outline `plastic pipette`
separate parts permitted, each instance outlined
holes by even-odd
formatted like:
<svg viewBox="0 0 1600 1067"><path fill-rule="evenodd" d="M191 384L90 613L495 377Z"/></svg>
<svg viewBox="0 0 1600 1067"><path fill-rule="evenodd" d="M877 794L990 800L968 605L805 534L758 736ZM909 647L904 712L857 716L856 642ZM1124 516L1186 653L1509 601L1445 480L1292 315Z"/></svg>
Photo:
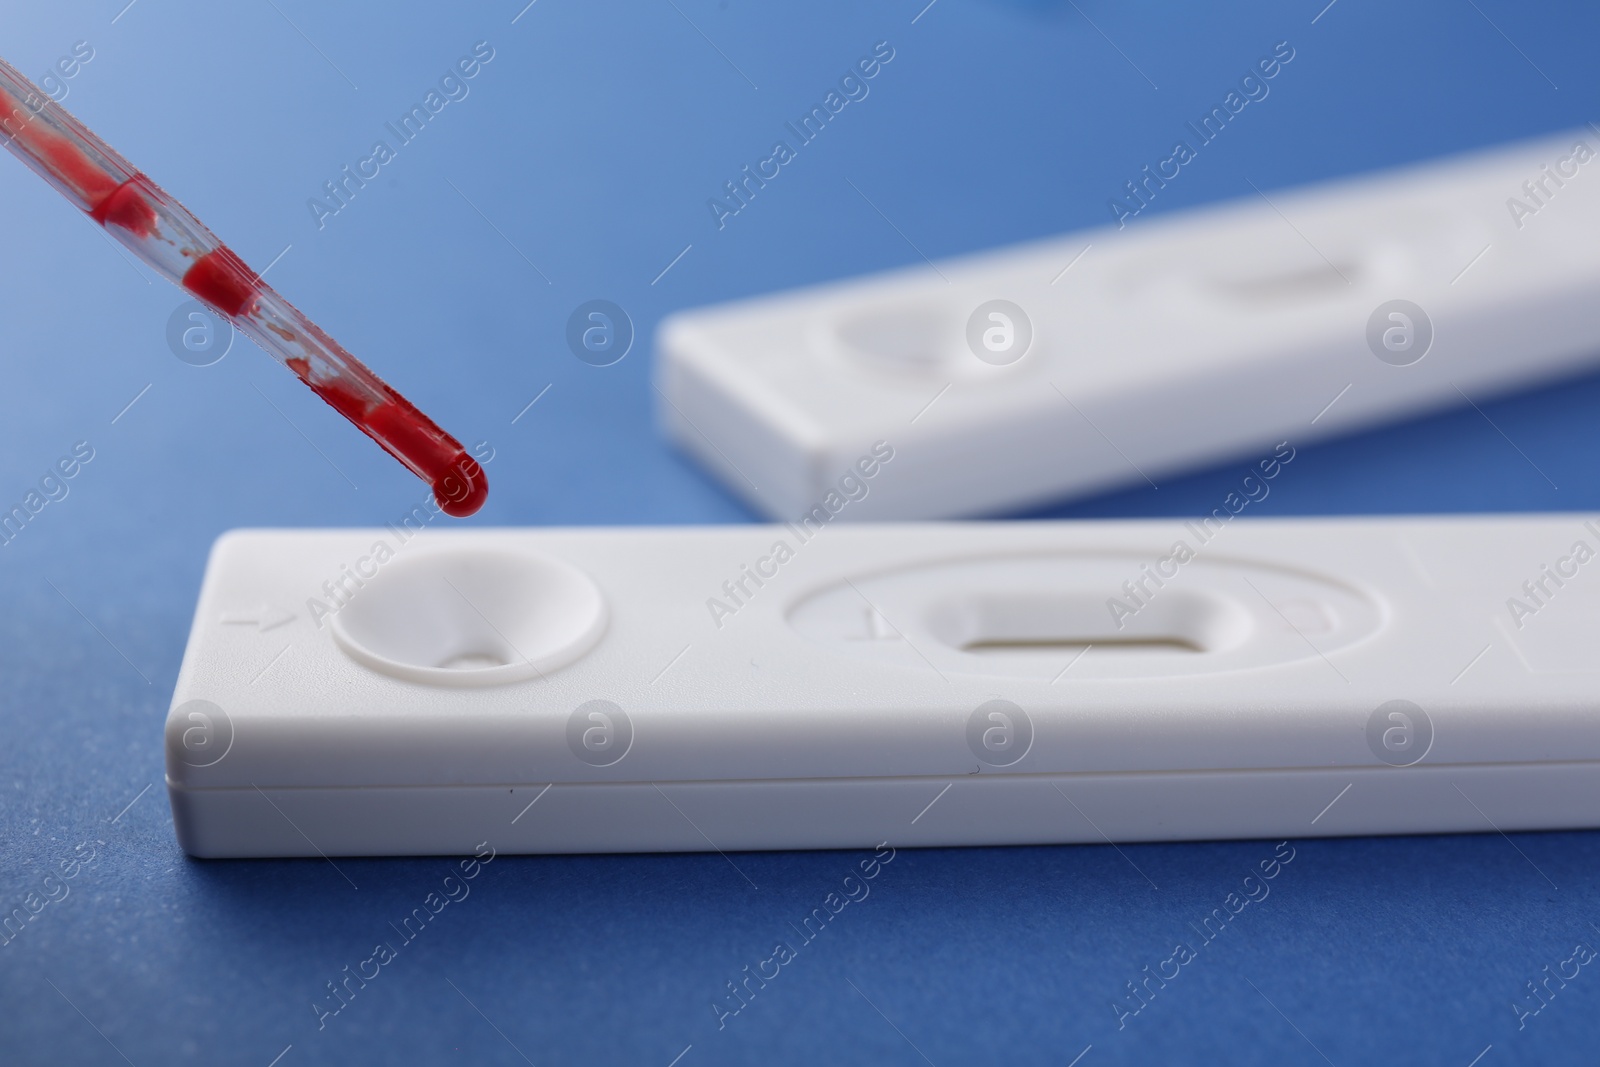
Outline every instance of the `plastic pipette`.
<svg viewBox="0 0 1600 1067"><path fill-rule="evenodd" d="M454 516L468 516L482 507L488 488L484 471L462 446L285 300L191 213L6 62L0 58L0 130L5 146L154 271L199 298L300 378L322 398L432 487L441 509Z"/></svg>

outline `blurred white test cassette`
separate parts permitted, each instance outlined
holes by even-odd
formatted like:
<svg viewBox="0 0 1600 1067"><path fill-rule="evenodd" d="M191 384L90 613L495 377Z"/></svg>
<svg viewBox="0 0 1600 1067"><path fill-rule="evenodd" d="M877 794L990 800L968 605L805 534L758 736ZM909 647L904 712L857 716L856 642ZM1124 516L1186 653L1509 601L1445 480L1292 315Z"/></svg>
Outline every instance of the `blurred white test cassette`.
<svg viewBox="0 0 1600 1067"><path fill-rule="evenodd" d="M1294 191L1259 192L1238 202L1135 220L1027 245L674 315L657 334L659 414L667 434L758 511L790 521L823 506L845 520L950 518L997 514L1165 476L1264 450L1283 440L1298 444L1567 375L1600 362L1600 240L1599 135L1582 129L1516 146ZM894 450L893 468L844 509L838 484L875 445Z"/></svg>

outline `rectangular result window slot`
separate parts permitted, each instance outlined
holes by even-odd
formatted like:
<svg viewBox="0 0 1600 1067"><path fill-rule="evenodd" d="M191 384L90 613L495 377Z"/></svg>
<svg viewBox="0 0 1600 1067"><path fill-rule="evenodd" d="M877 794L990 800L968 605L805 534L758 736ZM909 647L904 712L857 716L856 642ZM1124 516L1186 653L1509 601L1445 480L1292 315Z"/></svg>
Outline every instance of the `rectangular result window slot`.
<svg viewBox="0 0 1600 1067"><path fill-rule="evenodd" d="M1011 652L1076 652L1091 647L1111 651L1200 653L1206 651L1201 645L1178 637L1131 637L1114 636L1090 640L1078 638L1038 638L982 639L969 642L962 646L962 651L974 653Z"/></svg>

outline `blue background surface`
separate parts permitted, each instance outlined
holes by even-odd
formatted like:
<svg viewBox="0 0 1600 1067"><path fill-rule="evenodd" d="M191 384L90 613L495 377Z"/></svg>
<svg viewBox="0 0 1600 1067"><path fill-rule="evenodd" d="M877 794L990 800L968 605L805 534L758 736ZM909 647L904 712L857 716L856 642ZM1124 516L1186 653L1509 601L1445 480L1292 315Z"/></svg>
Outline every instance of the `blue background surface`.
<svg viewBox="0 0 1600 1067"><path fill-rule="evenodd" d="M8 507L80 439L96 457L0 554L0 904L8 913L85 843L95 859L0 952L0 1061L8 1063L637 1063L972 1063L1495 1064L1593 1062L1600 977L1585 970L1520 1031L1510 1002L1581 939L1600 945L1600 835L1577 833L1301 842L1271 891L1120 1031L1111 1002L1273 852L1271 842L902 852L799 958L720 1030L708 1005L852 871L856 853L765 854L713 855L498 859L323 1030L310 1006L451 871L445 859L195 863L177 849L163 792L160 732L209 542L231 526L379 525L411 509L424 488L246 342L203 369L173 358L164 331L183 295L151 277L14 160L0 160L0 503ZM876 0L777 5L709 0L471 4L333 5L287 0L219 4L66 0L6 14L3 54L34 75L86 39L96 55L68 84L67 105L214 227L272 282L457 436L494 443L491 501L473 524L745 522L752 516L655 436L648 373L649 332L669 310L901 264L948 255L1107 221L1106 200L1281 39L1298 52L1270 90L1162 194L1149 213L1419 160L1573 126L1594 118L1600 12L1591 6L1456 0L1402 6L1355 0L1188 5L1098 0ZM1307 449L1261 508L1267 514L1600 508L1600 379L1591 378ZM878 40L897 56L815 145L720 232L704 204ZM320 231L305 204L480 39L497 53L470 89ZM1226 468L1049 511L1062 516L1190 515L1209 510L1239 475ZM571 309L596 296L626 307L641 337L629 358L601 370L575 360L562 339Z"/></svg>

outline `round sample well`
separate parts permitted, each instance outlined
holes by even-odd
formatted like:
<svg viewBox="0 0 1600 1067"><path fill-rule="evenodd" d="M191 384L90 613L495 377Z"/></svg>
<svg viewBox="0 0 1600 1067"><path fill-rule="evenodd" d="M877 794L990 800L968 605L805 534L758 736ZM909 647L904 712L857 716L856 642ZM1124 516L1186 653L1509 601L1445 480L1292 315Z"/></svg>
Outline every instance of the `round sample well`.
<svg viewBox="0 0 1600 1067"><path fill-rule="evenodd" d="M498 549L471 550L455 549L401 558L386 565L330 620L333 635L341 650L363 665L402 680L444 686L488 686L523 681L560 668L580 658L596 644L606 627L606 607L599 590L587 575L561 560L540 554Z"/></svg>

